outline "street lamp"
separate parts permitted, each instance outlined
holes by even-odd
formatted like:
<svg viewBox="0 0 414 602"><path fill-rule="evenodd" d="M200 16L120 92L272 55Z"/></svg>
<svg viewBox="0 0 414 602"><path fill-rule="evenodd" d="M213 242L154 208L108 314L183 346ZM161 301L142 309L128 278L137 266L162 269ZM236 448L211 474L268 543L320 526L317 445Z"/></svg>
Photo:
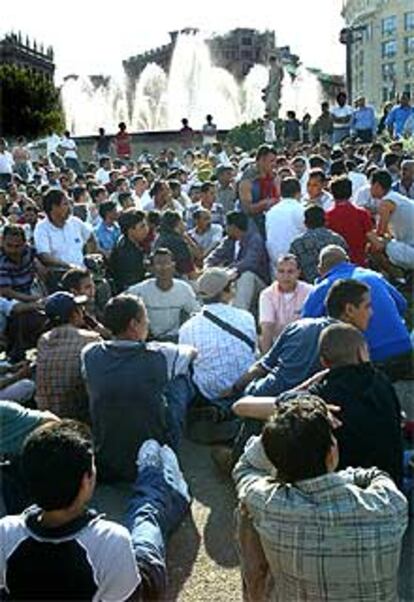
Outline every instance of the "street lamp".
<svg viewBox="0 0 414 602"><path fill-rule="evenodd" d="M363 37L362 32L367 29L367 25L363 25L359 26L351 26L344 28L340 31L339 39L340 43L346 45L346 84L348 100L349 104L352 104L352 46L354 42L362 41Z"/></svg>

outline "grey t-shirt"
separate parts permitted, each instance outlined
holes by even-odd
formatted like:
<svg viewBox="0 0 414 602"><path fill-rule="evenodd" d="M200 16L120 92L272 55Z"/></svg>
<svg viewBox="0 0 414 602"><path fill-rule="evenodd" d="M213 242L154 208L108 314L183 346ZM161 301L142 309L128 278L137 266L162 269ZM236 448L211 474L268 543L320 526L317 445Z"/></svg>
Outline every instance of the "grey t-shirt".
<svg viewBox="0 0 414 602"><path fill-rule="evenodd" d="M4 454L17 455L20 451L27 436L44 421L47 414L37 410L33 410L25 408L19 404L9 401L0 401L0 454Z"/></svg>
<svg viewBox="0 0 414 602"><path fill-rule="evenodd" d="M142 298L148 312L151 333L154 338L159 340L165 338L177 336L181 324L189 317L200 309L194 292L192 288L188 283L174 278L172 288L166 291L161 290L156 284L155 277L138 284L131 286L127 292Z"/></svg>

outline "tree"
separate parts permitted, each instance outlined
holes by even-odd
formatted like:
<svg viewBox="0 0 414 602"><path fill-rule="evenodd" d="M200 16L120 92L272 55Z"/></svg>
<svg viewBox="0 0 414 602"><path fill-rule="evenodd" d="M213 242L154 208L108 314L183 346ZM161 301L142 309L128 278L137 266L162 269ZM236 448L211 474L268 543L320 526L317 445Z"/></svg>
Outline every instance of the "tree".
<svg viewBox="0 0 414 602"><path fill-rule="evenodd" d="M1 65L0 70L0 134L4 136L13 137L21 135L31 139L43 136L52 130L61 132L64 128L64 117L58 89L48 80L40 74L30 72L29 70L12 65Z"/></svg>
<svg viewBox="0 0 414 602"><path fill-rule="evenodd" d="M235 127L228 132L225 140L234 147L238 147L245 151L250 151L258 147L264 143L263 120L258 119L248 123L243 123L240 125ZM280 135L283 124L282 120L276 120L275 124L276 128L277 138L280 139Z"/></svg>

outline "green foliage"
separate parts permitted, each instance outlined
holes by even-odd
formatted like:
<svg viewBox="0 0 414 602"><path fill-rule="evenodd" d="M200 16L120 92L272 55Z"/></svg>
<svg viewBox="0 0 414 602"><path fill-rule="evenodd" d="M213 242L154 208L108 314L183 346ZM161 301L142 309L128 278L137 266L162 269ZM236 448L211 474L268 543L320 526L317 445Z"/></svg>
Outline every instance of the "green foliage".
<svg viewBox="0 0 414 602"><path fill-rule="evenodd" d="M249 123L243 123L240 125L235 127L229 131L226 137L226 142L234 147L238 147L245 151L249 151L256 148L261 145L264 141L262 122L261 120L255 120Z"/></svg>
<svg viewBox="0 0 414 602"><path fill-rule="evenodd" d="M41 75L13 65L1 65L0 70L0 131L3 136L15 137L21 134L30 139L41 137L51 130L60 131L64 130L64 118L58 91L53 84Z"/></svg>

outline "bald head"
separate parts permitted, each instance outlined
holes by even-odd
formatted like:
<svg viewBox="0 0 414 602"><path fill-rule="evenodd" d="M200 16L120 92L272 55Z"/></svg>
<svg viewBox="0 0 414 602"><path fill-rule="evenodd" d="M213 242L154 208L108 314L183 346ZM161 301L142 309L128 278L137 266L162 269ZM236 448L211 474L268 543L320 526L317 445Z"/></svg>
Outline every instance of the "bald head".
<svg viewBox="0 0 414 602"><path fill-rule="evenodd" d="M328 272L334 267L340 263L349 261L349 258L346 252L342 247L335 245L329 245L322 249L319 255L319 263L318 267L319 273L323 276Z"/></svg>

